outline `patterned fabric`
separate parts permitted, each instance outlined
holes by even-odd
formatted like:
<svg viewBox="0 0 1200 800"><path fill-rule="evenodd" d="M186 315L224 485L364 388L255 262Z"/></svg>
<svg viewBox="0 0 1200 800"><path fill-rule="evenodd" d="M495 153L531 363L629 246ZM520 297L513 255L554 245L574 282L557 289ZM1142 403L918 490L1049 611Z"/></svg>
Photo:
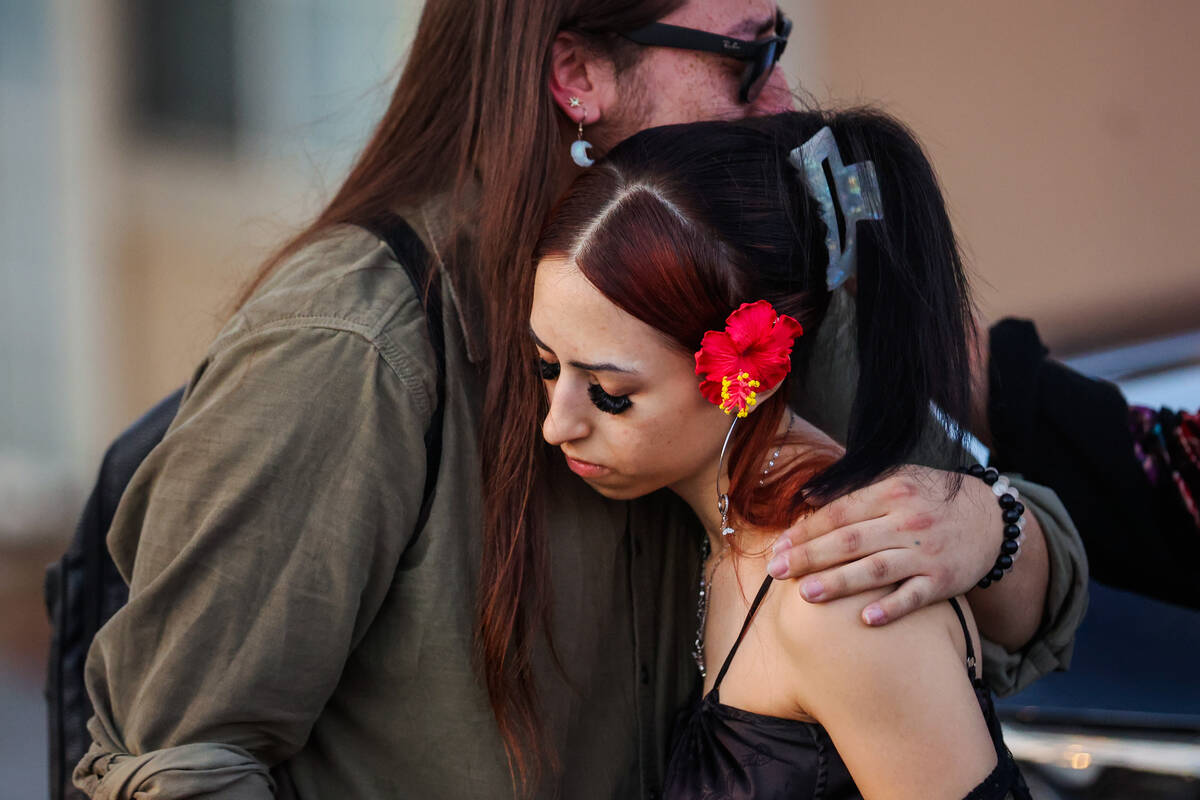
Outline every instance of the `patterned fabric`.
<svg viewBox="0 0 1200 800"><path fill-rule="evenodd" d="M1200 413L1177 412L1164 408L1157 411L1143 406L1131 406L1129 413L1130 429L1134 439L1135 454L1154 490L1171 496L1189 518L1200 534L1200 513L1197 506L1197 496L1200 492Z"/></svg>

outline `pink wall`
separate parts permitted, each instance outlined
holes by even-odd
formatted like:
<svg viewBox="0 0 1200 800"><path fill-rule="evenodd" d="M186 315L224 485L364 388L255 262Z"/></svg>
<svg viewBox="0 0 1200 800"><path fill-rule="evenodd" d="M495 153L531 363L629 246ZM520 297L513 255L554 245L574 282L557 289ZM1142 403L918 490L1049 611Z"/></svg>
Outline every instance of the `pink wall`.
<svg viewBox="0 0 1200 800"><path fill-rule="evenodd" d="M1081 350L1200 326L1200 259L1193 244L1200 220L1194 194L1200 187L1200 4L1191 0L1093 0L956 3L921 0L859 0L853 3L801 0L783 5L795 15L798 35L789 73L821 102L874 102L908 122L923 139L939 172L974 273L977 296L986 318L1015 314L1035 318L1047 340L1061 351Z"/></svg>

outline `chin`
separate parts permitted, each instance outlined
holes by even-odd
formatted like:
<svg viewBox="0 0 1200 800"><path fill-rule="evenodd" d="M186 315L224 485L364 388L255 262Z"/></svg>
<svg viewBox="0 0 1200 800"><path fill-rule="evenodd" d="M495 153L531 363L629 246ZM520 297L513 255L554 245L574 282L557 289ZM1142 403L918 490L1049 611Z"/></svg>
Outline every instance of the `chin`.
<svg viewBox="0 0 1200 800"><path fill-rule="evenodd" d="M612 500L633 500L647 495L651 493L654 489L642 489L637 487L605 485L601 482L585 479L583 479L593 490L605 497Z"/></svg>
<svg viewBox="0 0 1200 800"><path fill-rule="evenodd" d="M631 500L641 496L643 494L626 489L607 487L588 482L589 486L604 497L613 500Z"/></svg>

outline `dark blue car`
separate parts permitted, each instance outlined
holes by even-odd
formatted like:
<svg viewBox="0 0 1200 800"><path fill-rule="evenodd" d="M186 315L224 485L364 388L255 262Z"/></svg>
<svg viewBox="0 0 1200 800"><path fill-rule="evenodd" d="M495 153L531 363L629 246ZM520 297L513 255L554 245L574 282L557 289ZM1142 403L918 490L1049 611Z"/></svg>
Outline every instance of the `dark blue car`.
<svg viewBox="0 0 1200 800"><path fill-rule="evenodd" d="M1200 800L1200 613L1091 583L1088 615L1079 629L1070 672L1051 674L1025 691L997 703L1005 727L1005 741L1021 764L1035 797L1041 800Z"/></svg>

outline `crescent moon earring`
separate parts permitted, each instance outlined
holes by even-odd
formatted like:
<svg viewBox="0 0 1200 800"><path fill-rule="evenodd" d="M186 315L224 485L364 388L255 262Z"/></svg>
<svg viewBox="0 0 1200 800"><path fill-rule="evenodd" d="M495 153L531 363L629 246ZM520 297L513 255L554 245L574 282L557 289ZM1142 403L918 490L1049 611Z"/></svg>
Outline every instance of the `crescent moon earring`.
<svg viewBox="0 0 1200 800"><path fill-rule="evenodd" d="M586 106L583 106L578 97L573 96L568 100L571 108L581 107L584 113L578 122L578 139L572 143L570 150L572 160L580 167L585 168L592 166L594 162L588 152L592 146L590 142L583 139L583 126L587 116Z"/></svg>

